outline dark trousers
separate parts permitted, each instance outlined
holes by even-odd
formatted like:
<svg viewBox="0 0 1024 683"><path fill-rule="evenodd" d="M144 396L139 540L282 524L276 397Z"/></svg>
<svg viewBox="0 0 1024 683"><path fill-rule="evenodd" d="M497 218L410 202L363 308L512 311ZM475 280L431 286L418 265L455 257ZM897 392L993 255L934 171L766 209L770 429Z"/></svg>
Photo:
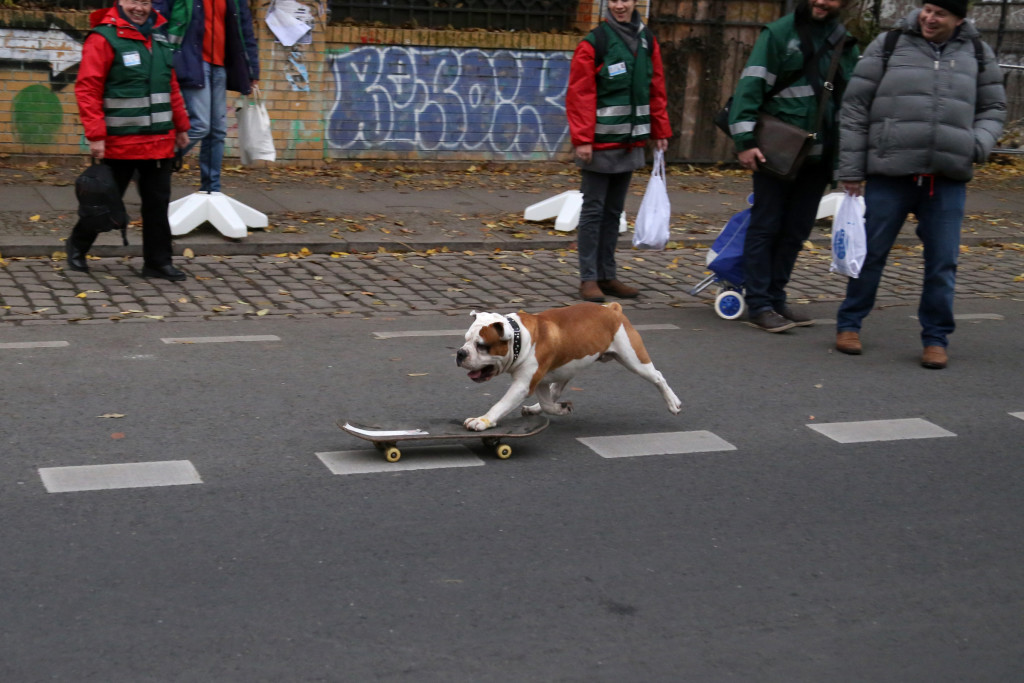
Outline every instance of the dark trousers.
<svg viewBox="0 0 1024 683"><path fill-rule="evenodd" d="M751 316L784 306L786 302L785 288L788 283L799 252L810 235L823 194L832 177L831 164L807 163L795 179L788 182L758 171L753 174L754 202L751 211L751 218L744 244L745 299Z"/></svg>
<svg viewBox="0 0 1024 683"><path fill-rule="evenodd" d="M620 220L630 185L632 171L610 174L583 170L581 186L583 201L577 232L577 246L581 281L603 281L616 279L615 251L619 235Z"/></svg>
<svg viewBox="0 0 1024 683"><path fill-rule="evenodd" d="M172 265L172 242L168 214L171 189L172 159L140 160L104 159L103 163L111 167L122 197L137 170L138 174L137 186L140 198L143 229L143 249L144 265L152 267ZM80 221L74 227L69 239L82 254L86 253L97 237L97 233L82 226Z"/></svg>

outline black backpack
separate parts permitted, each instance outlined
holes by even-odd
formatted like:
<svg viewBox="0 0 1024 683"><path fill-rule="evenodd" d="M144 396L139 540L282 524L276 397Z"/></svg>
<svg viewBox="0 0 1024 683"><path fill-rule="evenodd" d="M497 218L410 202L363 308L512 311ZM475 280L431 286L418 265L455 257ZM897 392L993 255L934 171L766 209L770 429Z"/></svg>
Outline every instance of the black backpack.
<svg viewBox="0 0 1024 683"><path fill-rule="evenodd" d="M75 181L75 192L79 205L78 209L79 223L82 227L97 233L120 229L125 247L127 245L126 230L129 220L122 197L110 165L93 162Z"/></svg>

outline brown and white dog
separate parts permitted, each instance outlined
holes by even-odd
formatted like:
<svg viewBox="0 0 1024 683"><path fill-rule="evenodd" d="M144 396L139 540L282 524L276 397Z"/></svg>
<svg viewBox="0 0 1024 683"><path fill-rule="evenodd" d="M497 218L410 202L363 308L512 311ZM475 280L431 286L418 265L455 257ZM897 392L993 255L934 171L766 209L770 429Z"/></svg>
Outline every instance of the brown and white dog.
<svg viewBox="0 0 1024 683"><path fill-rule="evenodd" d="M651 361L640 336L623 313L620 304L581 303L571 306L548 310L535 315L523 312L509 315L472 311L475 320L465 336L466 341L456 354L457 365L469 370L468 377L476 382L483 382L503 373L511 374L512 384L504 396L483 416L465 419L464 425L468 430L482 431L497 425L500 420L534 392L539 402L522 408L522 415L550 414L565 415L573 411L571 402L558 402L561 393L572 378L593 362L615 360L659 389L671 413L679 414L681 402Z"/></svg>

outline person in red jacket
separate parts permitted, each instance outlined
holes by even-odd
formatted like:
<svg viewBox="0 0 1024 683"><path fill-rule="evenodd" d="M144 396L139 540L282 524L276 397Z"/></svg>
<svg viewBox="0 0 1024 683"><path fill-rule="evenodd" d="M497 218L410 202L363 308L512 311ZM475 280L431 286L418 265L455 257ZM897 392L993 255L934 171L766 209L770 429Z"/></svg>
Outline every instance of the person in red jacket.
<svg viewBox="0 0 1024 683"><path fill-rule="evenodd" d="M172 66L172 52L162 27L167 21L153 9L150 0L119 0L114 7L95 11L90 15L91 31L85 41L75 89L76 98L91 156L110 166L122 196L135 173L141 202L143 230L143 276L176 281L186 280L187 275L172 265L172 245L168 211L175 149L187 147L190 122ZM80 221L67 239L67 264L73 271L89 272L86 255L98 235Z"/></svg>
<svg viewBox="0 0 1024 683"><path fill-rule="evenodd" d="M639 290L616 279L615 250L619 233L619 225L633 171L646 165L644 151L648 139L654 139L656 150L665 151L672 133L666 110L666 93L660 48L651 31L645 27L635 9L635 0L609 0L607 16L577 47L571 62L566 107L576 164L581 168L583 202L577 239L580 274L580 297L586 301L603 302L605 294L623 298L636 298Z"/></svg>

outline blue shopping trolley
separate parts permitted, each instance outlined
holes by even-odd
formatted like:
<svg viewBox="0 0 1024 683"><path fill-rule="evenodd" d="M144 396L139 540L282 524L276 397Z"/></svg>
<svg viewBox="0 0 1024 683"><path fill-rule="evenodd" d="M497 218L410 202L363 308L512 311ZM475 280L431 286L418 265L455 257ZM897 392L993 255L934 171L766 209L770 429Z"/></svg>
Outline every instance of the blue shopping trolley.
<svg viewBox="0 0 1024 683"><path fill-rule="evenodd" d="M732 320L739 318L745 313L746 307L743 291L744 276L743 261L743 248L745 237L750 220L751 209L749 207L731 217L708 251L705 264L712 273L689 291L690 295L696 295L713 284L720 288L714 303L715 312L723 319ZM753 204L753 193L747 197L748 204Z"/></svg>

